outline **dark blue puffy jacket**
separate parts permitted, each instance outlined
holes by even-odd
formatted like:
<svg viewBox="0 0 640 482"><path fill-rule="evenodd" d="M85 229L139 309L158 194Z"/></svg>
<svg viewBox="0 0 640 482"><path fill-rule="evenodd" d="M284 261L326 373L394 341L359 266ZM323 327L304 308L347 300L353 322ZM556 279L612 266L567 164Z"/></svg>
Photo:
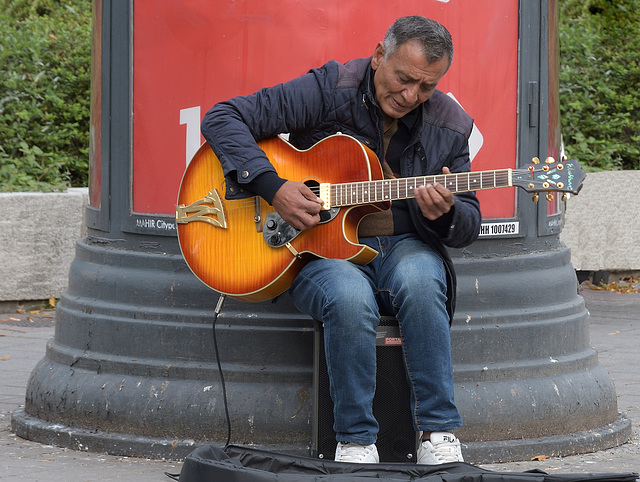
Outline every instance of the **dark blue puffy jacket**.
<svg viewBox="0 0 640 482"><path fill-rule="evenodd" d="M370 58L353 60L343 65L334 61L286 83L263 89L252 95L237 97L217 104L206 113L201 126L203 135L221 162L226 178L226 198L235 198L253 195L243 188L263 174L276 171L254 141L289 132L289 141L300 149L306 149L326 137L339 132L350 135L374 150L378 158L382 158L384 121L382 113L376 102L371 80L373 73ZM453 172L468 172L470 168L468 141L474 122L455 101L437 89L429 100L420 107L420 117L410 142L401 159L401 176L406 177L440 174L445 166ZM453 264L444 246L459 248L469 245L477 239L481 220L479 204L474 192L456 194L456 201L451 213L433 222L423 217L414 199L409 203L412 219L421 238L439 252L446 264L448 276L448 309L451 319L454 311L456 285ZM270 201L275 190L269 193L257 192Z"/></svg>

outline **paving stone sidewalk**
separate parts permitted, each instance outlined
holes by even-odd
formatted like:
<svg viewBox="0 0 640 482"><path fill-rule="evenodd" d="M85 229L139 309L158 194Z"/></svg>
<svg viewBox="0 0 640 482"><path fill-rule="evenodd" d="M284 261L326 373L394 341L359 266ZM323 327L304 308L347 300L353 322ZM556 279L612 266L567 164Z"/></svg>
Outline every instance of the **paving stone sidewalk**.
<svg viewBox="0 0 640 482"><path fill-rule="evenodd" d="M31 371L45 353L47 341L53 337L55 324L53 312L32 314L0 314L0 479L20 481L113 481L170 481L165 472L178 474L182 465L181 461L152 460L82 452L31 442L15 436L10 429L10 414L16 408L23 405L26 388ZM595 453L543 460L484 465L488 470L524 472L536 468L552 474L603 472L640 472L640 350L637 345L640 340L640 293L626 294L586 289L581 292L591 315L591 344L598 350L600 362L610 374L616 384L619 411L632 420L632 435L628 443L613 449Z"/></svg>

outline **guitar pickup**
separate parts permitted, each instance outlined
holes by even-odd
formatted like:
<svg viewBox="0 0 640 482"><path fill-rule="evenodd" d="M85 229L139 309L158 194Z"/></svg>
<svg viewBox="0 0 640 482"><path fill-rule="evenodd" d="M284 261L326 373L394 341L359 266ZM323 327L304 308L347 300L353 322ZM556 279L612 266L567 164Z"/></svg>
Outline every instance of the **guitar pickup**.
<svg viewBox="0 0 640 482"><path fill-rule="evenodd" d="M321 208L323 210L331 210L331 194L330 190L331 184L329 183L319 183L319 197L322 201Z"/></svg>

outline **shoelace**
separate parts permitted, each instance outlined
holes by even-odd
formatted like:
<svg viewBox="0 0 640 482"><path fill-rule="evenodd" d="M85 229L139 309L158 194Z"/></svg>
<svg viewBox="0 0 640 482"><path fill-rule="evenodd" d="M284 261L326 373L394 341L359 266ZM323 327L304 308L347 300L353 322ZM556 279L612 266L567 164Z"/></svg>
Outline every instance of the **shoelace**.
<svg viewBox="0 0 640 482"><path fill-rule="evenodd" d="M373 447L369 446L355 445L350 444L346 444L342 446L341 452L339 457L339 461L346 462L359 462L367 456L373 451Z"/></svg>
<svg viewBox="0 0 640 482"><path fill-rule="evenodd" d="M455 462L459 460L457 452L457 448L455 443L443 441L443 442L435 444L431 444L432 450L427 444L427 449L440 463Z"/></svg>

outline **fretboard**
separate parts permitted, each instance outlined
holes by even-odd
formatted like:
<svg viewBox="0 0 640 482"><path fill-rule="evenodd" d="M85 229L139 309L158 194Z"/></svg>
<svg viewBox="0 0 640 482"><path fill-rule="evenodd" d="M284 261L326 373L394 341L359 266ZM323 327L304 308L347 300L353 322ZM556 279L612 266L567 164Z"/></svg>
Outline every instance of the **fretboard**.
<svg viewBox="0 0 640 482"><path fill-rule="evenodd" d="M331 206L338 207L414 198L414 189L419 186L438 183L455 193L506 187L512 186L512 169L495 170L426 176L336 184L330 185L331 201Z"/></svg>

